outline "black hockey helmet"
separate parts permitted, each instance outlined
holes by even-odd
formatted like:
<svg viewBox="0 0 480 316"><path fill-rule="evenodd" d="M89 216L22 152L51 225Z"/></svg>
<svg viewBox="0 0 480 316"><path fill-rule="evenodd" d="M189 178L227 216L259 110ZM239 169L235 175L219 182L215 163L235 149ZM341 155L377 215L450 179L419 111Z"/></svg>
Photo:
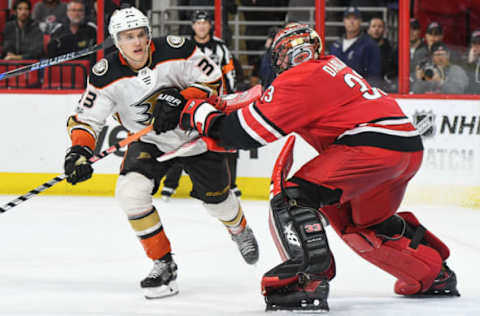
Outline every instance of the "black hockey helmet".
<svg viewBox="0 0 480 316"><path fill-rule="evenodd" d="M211 23L211 18L208 12L204 10L196 10L192 15L192 23L194 23L197 21L207 21Z"/></svg>

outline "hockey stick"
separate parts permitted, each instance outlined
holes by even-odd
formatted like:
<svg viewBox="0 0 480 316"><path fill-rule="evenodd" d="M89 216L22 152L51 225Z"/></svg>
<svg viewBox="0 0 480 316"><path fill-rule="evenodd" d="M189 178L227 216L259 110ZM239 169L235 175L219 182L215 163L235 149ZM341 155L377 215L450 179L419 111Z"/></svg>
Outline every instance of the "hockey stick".
<svg viewBox="0 0 480 316"><path fill-rule="evenodd" d="M55 57L41 60L39 62L21 67L4 73L0 74L0 80L1 80L17 76L22 74L41 69L72 60L91 54L100 50L108 48L113 46L113 41L111 38L107 38L103 43L87 48L81 50L76 52L69 53Z"/></svg>
<svg viewBox="0 0 480 316"><path fill-rule="evenodd" d="M259 84L245 91L224 95L220 97L226 103L218 109L227 114L244 107L259 99L262 93L262 86ZM215 149L216 143L214 140L204 136L199 136L171 151L165 153L156 159L160 162L172 159L176 157L181 157L187 155L191 149L195 147L199 141L203 139L206 148L211 151L226 152L232 152L219 147Z"/></svg>
<svg viewBox="0 0 480 316"><path fill-rule="evenodd" d="M7 203L0 208L0 213L3 213L12 208L22 203L36 195L55 185L65 179L67 175L62 174L46 182L38 187L19 197ZM105 150L89 159L89 163L93 164L94 163L117 151L121 148L137 140L142 136L152 131L153 127L152 125L147 126L147 127L132 135L131 135Z"/></svg>
<svg viewBox="0 0 480 316"><path fill-rule="evenodd" d="M219 109L228 114L243 107L247 106L253 102L257 101L261 97L262 93L262 85L258 84L245 91L235 93L222 96L222 100L226 102L225 108Z"/></svg>
<svg viewBox="0 0 480 316"><path fill-rule="evenodd" d="M36 195L44 191L65 179L66 175L62 174L46 182L38 187L19 197L3 205L0 209L0 214L22 203ZM121 148L137 140L142 136L152 131L153 127L154 126L150 125L134 134L122 140L121 141L89 159L89 163L94 163L99 160L104 158L110 154L117 151ZM237 93L223 96L230 99L227 102L228 106L239 108L239 105L245 106L252 102L259 97L258 92L258 88L247 90L252 92L243 93ZM169 152L165 153L163 159L157 159L160 161L168 160L186 153L202 138L199 136L184 144L178 148ZM256 95L252 91L256 91Z"/></svg>

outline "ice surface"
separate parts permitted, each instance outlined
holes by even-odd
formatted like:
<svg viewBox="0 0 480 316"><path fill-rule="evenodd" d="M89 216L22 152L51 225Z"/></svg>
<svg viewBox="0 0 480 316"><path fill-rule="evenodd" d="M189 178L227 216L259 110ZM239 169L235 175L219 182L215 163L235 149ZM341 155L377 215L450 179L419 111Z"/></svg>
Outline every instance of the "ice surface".
<svg viewBox="0 0 480 316"><path fill-rule="evenodd" d="M242 201L246 216L259 241L261 258L255 267L245 264L226 231L218 221L210 217L199 202L191 199L173 199L169 204L155 199L166 232L171 241L179 269L178 283L180 295L158 300L145 300L139 287L139 281L148 274L151 265L122 212L113 198L89 197L60 197L38 196L0 215L0 315L117 315L180 315L265 315L263 298L260 293L260 279L263 273L280 262L267 227L268 201ZM330 243L337 262L337 277L331 282L330 315L385 315L389 316L456 315L480 315L480 241L478 230L480 223L480 211L456 207L416 205L405 209L414 211L423 223L445 241L451 249L450 267L457 273L462 298L446 299L408 299L393 294L394 278L356 256L328 227ZM10 201L15 196L0 196L0 205ZM293 313L277 312L272 315L288 315Z"/></svg>

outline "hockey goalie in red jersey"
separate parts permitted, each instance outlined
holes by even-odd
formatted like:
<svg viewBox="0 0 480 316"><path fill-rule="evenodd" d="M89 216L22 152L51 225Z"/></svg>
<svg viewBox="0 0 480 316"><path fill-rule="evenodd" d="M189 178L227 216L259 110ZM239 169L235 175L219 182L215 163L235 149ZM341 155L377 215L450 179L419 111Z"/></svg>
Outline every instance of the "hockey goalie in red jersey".
<svg viewBox="0 0 480 316"><path fill-rule="evenodd" d="M366 80L334 56L321 56L321 40L314 30L304 24L292 23L277 33L272 48L272 63L278 75L259 100L227 115L203 100L186 101L179 115L179 124L185 130L193 130L217 140L223 147L245 149L263 146L293 132L299 134L318 151L318 155L299 169L289 180L285 179L292 162L293 139L288 140L274 168L270 218L270 228L283 262L266 273L262 280L262 291L269 310L328 310L329 281L335 276L335 263L333 254L329 247L324 227L329 223L344 241L360 256L397 278L394 289L397 294L409 296L458 296L456 274L445 264L449 254L449 248L430 231L410 212L397 212L408 182L417 172L421 164L423 152L421 137L395 100L382 91L370 86Z"/></svg>

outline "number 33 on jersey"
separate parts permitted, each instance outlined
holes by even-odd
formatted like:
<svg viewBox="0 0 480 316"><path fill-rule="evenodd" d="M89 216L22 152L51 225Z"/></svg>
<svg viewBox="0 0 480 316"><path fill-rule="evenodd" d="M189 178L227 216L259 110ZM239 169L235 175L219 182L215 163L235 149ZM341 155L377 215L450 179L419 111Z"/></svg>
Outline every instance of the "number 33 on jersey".
<svg viewBox="0 0 480 316"><path fill-rule="evenodd" d="M411 137L416 132L394 99L381 90L370 86L366 80L334 56L326 56L314 61L310 61L281 73L264 92L259 102L253 104L238 111L238 120L244 131L250 138L250 142L254 141L261 145L274 141L292 132L297 132L318 151L322 151L328 146L342 139L347 139L346 135L363 133L368 130L368 139L358 137L354 138L373 145L383 146L383 142L397 142L396 138L385 141L385 137Z"/></svg>

